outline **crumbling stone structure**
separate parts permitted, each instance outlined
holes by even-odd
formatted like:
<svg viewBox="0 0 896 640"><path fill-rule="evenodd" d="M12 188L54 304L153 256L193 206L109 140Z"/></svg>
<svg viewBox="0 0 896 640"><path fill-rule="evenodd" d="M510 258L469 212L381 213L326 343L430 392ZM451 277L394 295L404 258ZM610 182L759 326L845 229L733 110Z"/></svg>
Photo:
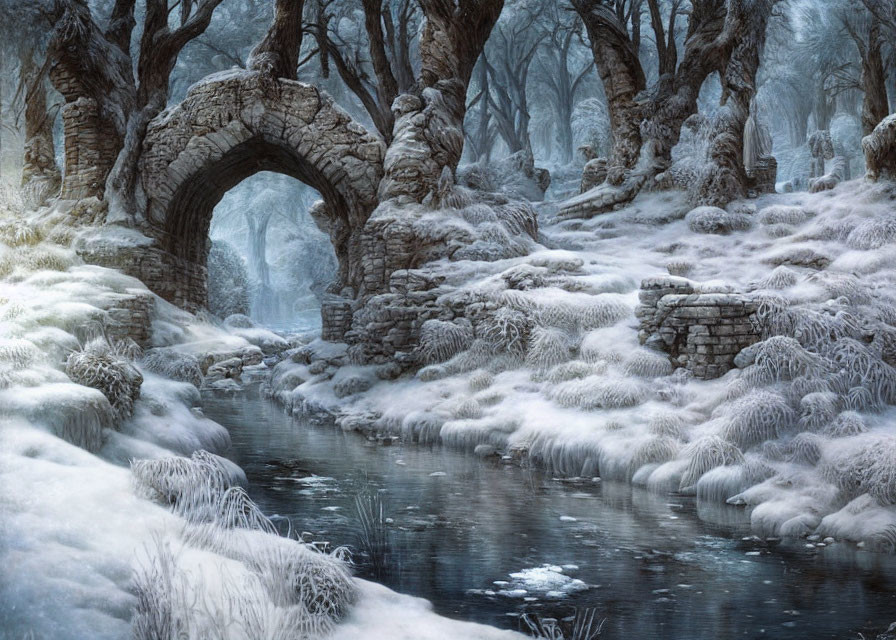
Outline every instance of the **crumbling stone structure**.
<svg viewBox="0 0 896 640"><path fill-rule="evenodd" d="M708 379L718 378L734 367L734 358L743 349L761 340L753 318L758 304L745 295L734 293L698 293L694 283L684 278L670 276L646 279L642 282L639 296L641 304L635 312L640 322L639 337L640 342L667 352L674 366L686 368L699 378Z"/></svg>

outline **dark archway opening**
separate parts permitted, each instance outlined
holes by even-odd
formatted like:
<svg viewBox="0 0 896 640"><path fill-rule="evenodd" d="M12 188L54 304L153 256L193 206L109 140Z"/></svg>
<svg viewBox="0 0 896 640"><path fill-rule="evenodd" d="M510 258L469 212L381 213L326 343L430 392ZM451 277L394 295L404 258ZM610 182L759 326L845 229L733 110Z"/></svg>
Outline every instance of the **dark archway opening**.
<svg viewBox="0 0 896 640"><path fill-rule="evenodd" d="M163 249L180 260L195 266L204 273L205 289L194 302L207 306L207 264L211 243L209 237L212 218L216 207L228 192L248 178L264 172L283 174L304 183L319 193L326 206L327 218L315 222L323 223L338 262L338 283L347 282L349 268L348 261L350 230L349 221L349 203L318 169L292 151L260 137L256 137L233 147L220 160L198 168L173 195L164 222Z"/></svg>

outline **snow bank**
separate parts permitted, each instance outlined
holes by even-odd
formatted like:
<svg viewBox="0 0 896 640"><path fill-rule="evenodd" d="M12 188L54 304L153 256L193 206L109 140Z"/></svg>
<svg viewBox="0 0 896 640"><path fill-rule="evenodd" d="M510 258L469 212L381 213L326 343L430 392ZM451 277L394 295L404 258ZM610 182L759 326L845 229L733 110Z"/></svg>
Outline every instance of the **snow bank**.
<svg viewBox="0 0 896 640"><path fill-rule="evenodd" d="M855 181L823 194L775 195L689 216L682 197L670 193L644 194L628 207L588 220L540 221L540 236L548 246L509 260L430 263L420 268L422 278L443 282L441 299L454 308L465 304L477 309L464 320L434 321L426 326L425 349L429 363L412 379L400 379L339 400L332 392L334 373L312 359L273 377L271 393L298 412L314 404L335 413L342 428L424 442L441 442L473 451L480 445L569 476L602 476L635 482L660 492L679 491L707 501L747 506L756 532L766 535L806 535L825 525L840 538L871 541L883 549L896 508L891 461L896 434L890 406L896 402L896 293L892 201L888 187ZM701 293L735 291L755 296L760 306L755 318L764 341L740 353L737 368L716 381L699 381L674 365L665 354L640 346L634 311L641 279L684 271ZM865 492L873 499L874 528L845 516L828 520ZM704 223L724 221L724 233ZM851 444L857 438L870 448Z"/></svg>

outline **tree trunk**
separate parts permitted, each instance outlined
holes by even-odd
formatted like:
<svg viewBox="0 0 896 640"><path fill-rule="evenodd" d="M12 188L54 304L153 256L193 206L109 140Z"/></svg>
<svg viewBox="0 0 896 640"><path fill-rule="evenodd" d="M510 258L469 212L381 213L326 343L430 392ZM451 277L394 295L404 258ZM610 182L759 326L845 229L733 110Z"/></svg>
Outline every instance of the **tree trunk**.
<svg viewBox="0 0 896 640"><path fill-rule="evenodd" d="M641 106L636 100L637 95L646 88L646 79L635 49L625 27L608 7L589 0L573 0L573 5L585 24L599 75L602 81L607 100L613 144L610 160L610 176L617 176L620 180L614 180L618 185L624 171L635 166L642 143L640 125L643 115Z"/></svg>
<svg viewBox="0 0 896 640"><path fill-rule="evenodd" d="M265 37L251 52L248 63L248 68L266 73L276 78L297 79L298 58L302 43L302 19L305 0L276 0L274 20Z"/></svg>
<svg viewBox="0 0 896 640"><path fill-rule="evenodd" d="M463 125L466 108L466 91L476 62L480 56L484 45L503 7L503 0L458 0L457 4L440 0L421 0L425 21L420 39L421 73L415 93L399 96L394 103L395 125L393 139L386 153L384 164L385 176L380 185L380 200L403 197L420 202L436 190L444 171L454 172L461 157L464 142Z"/></svg>
<svg viewBox="0 0 896 640"><path fill-rule="evenodd" d="M22 184L26 186L31 180L39 179L48 180L48 195L54 195L60 185L61 176L56 164L53 134L53 120L47 110L46 67L42 67L35 63L32 51L23 52L21 60L21 78L25 96L25 132L24 161L22 173Z"/></svg>
<svg viewBox="0 0 896 640"><path fill-rule="evenodd" d="M750 104L756 93L756 77L765 43L768 20L775 0L751 1L748 6L746 0L729 2L729 14L723 36L730 44L725 60L725 70L722 79L724 108L718 116L718 128L708 150L708 158L713 168L705 174L697 185L695 196L697 203L721 206L746 195L747 177L744 165L744 129L750 114Z"/></svg>
<svg viewBox="0 0 896 640"><path fill-rule="evenodd" d="M862 113L862 123L864 136L871 134L875 128L888 114L889 105L886 86L886 76L881 47L880 26L878 22L872 21L868 37L865 54L862 58L862 69L861 80L864 93Z"/></svg>

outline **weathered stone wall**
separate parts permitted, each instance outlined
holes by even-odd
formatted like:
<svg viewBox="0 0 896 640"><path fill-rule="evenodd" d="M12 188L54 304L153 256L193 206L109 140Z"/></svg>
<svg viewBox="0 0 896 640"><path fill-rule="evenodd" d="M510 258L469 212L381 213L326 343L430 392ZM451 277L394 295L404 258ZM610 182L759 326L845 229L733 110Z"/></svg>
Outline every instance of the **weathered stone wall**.
<svg viewBox="0 0 896 640"><path fill-rule="evenodd" d="M60 196L63 200L73 200L97 196L102 196L108 174L115 161L116 153L114 141L110 137L99 116L98 105L93 99L82 97L65 105L62 110L64 141L64 174Z"/></svg>
<svg viewBox="0 0 896 640"><path fill-rule="evenodd" d="M377 200L377 189L383 174L384 142L353 121L329 96L312 86L294 81L269 78L255 72L229 72L208 78L191 89L183 103L162 113L150 123L139 163L140 185L146 208L135 217L138 228L155 243L121 252L111 248L83 256L90 262L118 268L144 281L152 290L173 303L192 311L207 305L206 268L209 226L214 208L226 192L247 177L264 170L288 174L319 190L327 205L321 209L326 219L314 219L328 232L339 259L341 282L357 286L361 277L359 235ZM82 198L99 194L114 157L107 154L109 137L100 136L95 102L78 97L65 107L66 173L62 198ZM53 80L75 97L80 89L59 78Z"/></svg>
<svg viewBox="0 0 896 640"><path fill-rule="evenodd" d="M639 296L641 304L635 311L640 323L639 340L668 353L673 365L686 368L699 378L710 379L719 377L734 367L734 358L742 349L761 340L752 317L756 313L757 304L745 295L734 293L698 293L693 283L685 278L667 276L643 280Z"/></svg>
<svg viewBox="0 0 896 640"><path fill-rule="evenodd" d="M49 71L53 85L62 95L66 103L61 110L64 140L64 170L60 198L64 200L73 200L97 196L102 197L106 179L116 159L116 133L101 119L97 102L85 96L86 92L80 79L70 74L65 66L55 66Z"/></svg>
<svg viewBox="0 0 896 640"><path fill-rule="evenodd" d="M141 280L148 288L161 297L193 313L204 307L207 296L207 271L205 266L180 259L169 253L154 247L122 247L110 244L92 247L88 250L79 250L80 257L89 263L116 269Z"/></svg>

